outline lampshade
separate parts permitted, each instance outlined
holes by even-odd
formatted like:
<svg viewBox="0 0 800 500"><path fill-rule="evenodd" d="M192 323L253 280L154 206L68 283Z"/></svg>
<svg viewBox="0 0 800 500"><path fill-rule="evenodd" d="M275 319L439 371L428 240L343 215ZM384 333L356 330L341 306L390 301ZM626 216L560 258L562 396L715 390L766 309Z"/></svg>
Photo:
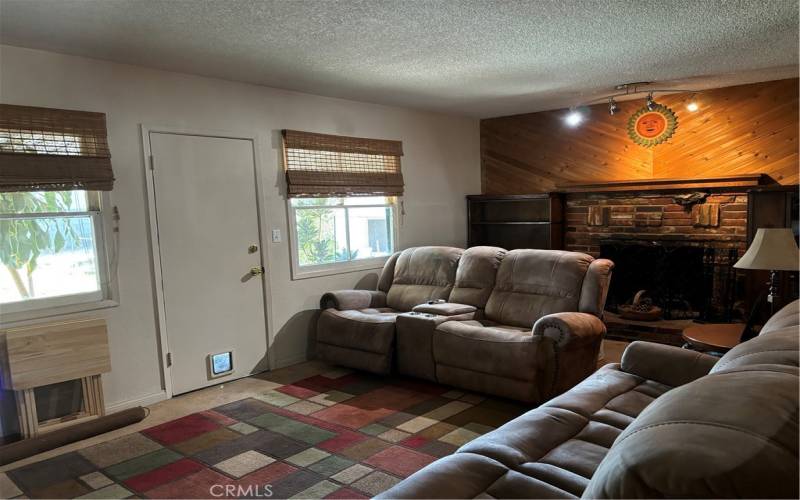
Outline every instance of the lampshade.
<svg viewBox="0 0 800 500"><path fill-rule="evenodd" d="M780 271L797 271L799 267L798 261L800 257L798 253L798 247L790 228L759 228L750 246L745 253L733 267L743 269Z"/></svg>

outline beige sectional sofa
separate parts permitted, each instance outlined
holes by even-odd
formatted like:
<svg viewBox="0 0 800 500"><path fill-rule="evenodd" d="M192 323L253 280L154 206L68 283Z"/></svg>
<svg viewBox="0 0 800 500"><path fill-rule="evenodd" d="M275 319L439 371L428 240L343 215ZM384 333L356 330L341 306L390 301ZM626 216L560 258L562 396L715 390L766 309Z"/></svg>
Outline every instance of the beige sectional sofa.
<svg viewBox="0 0 800 500"><path fill-rule="evenodd" d="M465 250L448 247L417 247L398 252L388 260L380 276L377 291L347 290L326 293L322 298L317 334L317 355L323 360L350 367L386 374L396 368L399 373L428 379L455 386L531 402L539 402L570 388L594 371L605 327L600 319L613 266L610 261L575 252L540 250L506 250L495 247L475 247Z"/></svg>
<svg viewBox="0 0 800 500"><path fill-rule="evenodd" d="M758 337L735 347L720 359L685 349L638 341L628 346L619 365L610 363L566 393L460 448L457 452L431 464L379 496L383 498L798 498L798 404L798 373L799 304L797 300L777 313L765 326Z"/></svg>

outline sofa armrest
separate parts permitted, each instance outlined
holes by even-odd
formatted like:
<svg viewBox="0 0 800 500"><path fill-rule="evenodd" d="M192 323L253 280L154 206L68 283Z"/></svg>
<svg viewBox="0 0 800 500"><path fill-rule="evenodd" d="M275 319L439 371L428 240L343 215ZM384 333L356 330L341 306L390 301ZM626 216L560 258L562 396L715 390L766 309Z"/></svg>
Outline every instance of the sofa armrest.
<svg viewBox="0 0 800 500"><path fill-rule="evenodd" d="M562 349L567 346L587 344L598 342L606 332L606 328L603 322L596 316L592 314L576 312L562 312L547 315L540 318L533 326L533 335L546 337L553 340L557 349Z"/></svg>
<svg viewBox="0 0 800 500"><path fill-rule="evenodd" d="M687 349L672 346L641 341L635 341L626 348L623 354L621 362L621 370L641 377L674 387L688 383L707 374L716 363L718 358L705 354Z"/></svg>
<svg viewBox="0 0 800 500"><path fill-rule="evenodd" d="M334 308L338 310L347 310L386 307L386 293L381 291L363 290L339 290L325 293L320 300L320 309Z"/></svg>
<svg viewBox="0 0 800 500"><path fill-rule="evenodd" d="M453 317L457 316L461 319L472 319L477 309L475 306L456 303L442 302L444 303L425 303L415 306L412 310L415 312L433 314L441 316Z"/></svg>
<svg viewBox="0 0 800 500"><path fill-rule="evenodd" d="M539 383L539 391L543 398L548 399L569 390L596 370L599 351L606 328L603 322L594 314L575 312L562 312L543 316L533 324L533 338L546 340L543 344L547 360L545 373L550 374L542 377Z"/></svg>
<svg viewBox="0 0 800 500"><path fill-rule="evenodd" d="M593 314L599 317L602 317L607 296L609 289L614 263L607 259L596 259L590 264L583 282L581 292L578 309L581 312Z"/></svg>

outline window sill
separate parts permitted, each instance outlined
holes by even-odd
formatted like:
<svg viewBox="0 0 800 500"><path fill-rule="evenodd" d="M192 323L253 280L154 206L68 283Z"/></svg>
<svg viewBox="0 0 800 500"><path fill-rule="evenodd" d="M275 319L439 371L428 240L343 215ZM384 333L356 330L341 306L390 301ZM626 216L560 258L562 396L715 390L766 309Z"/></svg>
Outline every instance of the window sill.
<svg viewBox="0 0 800 500"><path fill-rule="evenodd" d="M80 313L117 307L120 304L114 300L106 299L98 301L74 304L17 312L0 314L0 327L4 328L18 326L22 326L30 322L37 320L48 319Z"/></svg>
<svg viewBox="0 0 800 500"><path fill-rule="evenodd" d="M382 269L389 256L369 259L364 259L363 261L349 262L335 264L315 266L310 266L298 269L292 268L292 280L300 280L320 277L334 275L345 274L362 271Z"/></svg>

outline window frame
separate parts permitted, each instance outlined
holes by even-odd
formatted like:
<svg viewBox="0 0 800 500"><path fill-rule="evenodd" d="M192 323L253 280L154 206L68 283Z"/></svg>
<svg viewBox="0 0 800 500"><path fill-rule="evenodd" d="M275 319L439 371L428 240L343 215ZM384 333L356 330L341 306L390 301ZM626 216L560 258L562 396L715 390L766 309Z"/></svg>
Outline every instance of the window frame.
<svg viewBox="0 0 800 500"><path fill-rule="evenodd" d="M386 204L372 205L329 205L330 208L340 207L345 209L350 208L391 207L391 213L393 249L385 256L367 258L307 266L301 266L299 262L299 246L298 242L296 210L314 208L316 207L293 207L292 202L293 198L287 198L286 202L289 226L289 248L291 267L291 280L297 280L369 270L381 269L389 257L400 247L399 240L399 222L398 209L400 205L397 197L391 196L384 196L387 200ZM321 196L318 198L360 198L351 196ZM350 237L348 224L347 230L348 246Z"/></svg>
<svg viewBox="0 0 800 500"><path fill-rule="evenodd" d="M91 218L94 235L94 243L100 289L96 291L50 297L35 298L11 303L0 304L0 327L22 322L114 307L119 306L117 281L111 267L109 241L108 235L114 235L109 212L105 207L110 207L110 192L87 190L88 210L79 212L62 212L29 214L38 217L82 216ZM0 218L22 218L23 214L18 217L8 214L0 214Z"/></svg>

